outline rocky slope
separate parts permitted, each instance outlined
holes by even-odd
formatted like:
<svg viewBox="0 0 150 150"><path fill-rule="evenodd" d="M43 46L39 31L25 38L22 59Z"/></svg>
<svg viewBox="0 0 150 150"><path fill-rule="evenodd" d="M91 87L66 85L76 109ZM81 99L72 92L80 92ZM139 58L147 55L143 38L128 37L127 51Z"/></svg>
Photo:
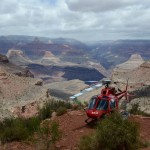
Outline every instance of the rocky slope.
<svg viewBox="0 0 150 150"><path fill-rule="evenodd" d="M73 80L59 82L55 82L45 85L49 88L50 92L50 95L57 98L65 100L69 100L69 97L80 92L82 90L89 87L89 86L82 81L81 81L77 79Z"/></svg>
<svg viewBox="0 0 150 150"><path fill-rule="evenodd" d="M99 80L103 78L104 76L97 70L93 68L89 67L72 66L54 65L45 66L45 65L34 64L30 64L29 66L28 64L28 69L32 71L37 77L41 77L46 80L48 78L55 79L57 78L61 80L68 80L77 79L85 81L92 80Z"/></svg>
<svg viewBox="0 0 150 150"><path fill-rule="evenodd" d="M134 55L131 55L130 59L127 61L121 64L116 66L112 73L112 78L114 81L121 82L126 82L129 77L129 82L133 82L132 74L133 74L140 69L137 67L140 67L144 62L141 56L137 54L132 54ZM137 78L134 78L135 82L137 82L136 79L138 80L138 76ZM149 73L149 70L148 71Z"/></svg>
<svg viewBox="0 0 150 150"><path fill-rule="evenodd" d="M127 81L128 78L129 80L129 82L128 91L132 91L142 89L140 88L145 88L145 86L150 86L150 61L143 62L143 61L140 55L132 55L130 59L126 62L117 66L114 70L112 74L112 79L116 82L118 82L118 85L124 87ZM128 109L130 109L132 105L133 104L137 103L139 104L139 108L143 111L150 114L150 97L146 97L142 95L139 96L141 96L140 98L136 97L136 93L135 95L135 99L134 97L129 97L133 99L132 100L127 106Z"/></svg>
<svg viewBox="0 0 150 150"><path fill-rule="evenodd" d="M32 115L37 111L33 111L31 114L30 111L34 109L32 108L37 108L37 104L40 103L41 103L49 96L48 91L48 89L41 84L42 81L36 78L26 77L31 75L28 71L27 74L21 74L24 72L20 72L20 74L15 75L14 71L18 71L20 69L19 68L14 66L14 65L8 63L6 64L1 62L0 65L0 120L6 117L8 117L18 115L22 115L29 116L27 115ZM22 112L22 108L26 108L25 112ZM22 71L26 70L24 69L20 70Z"/></svg>
<svg viewBox="0 0 150 150"><path fill-rule="evenodd" d="M146 61L148 62L145 62L137 68L133 70L133 71L128 74L130 75L128 75L131 81L135 83L143 83L143 85L150 85L150 61Z"/></svg>
<svg viewBox="0 0 150 150"><path fill-rule="evenodd" d="M5 68L6 71L12 74L15 74L19 76L30 77L34 77L34 76L31 72L31 71L25 68L18 66L15 65L11 63L10 62L7 57L8 56L2 55L0 53L0 68Z"/></svg>

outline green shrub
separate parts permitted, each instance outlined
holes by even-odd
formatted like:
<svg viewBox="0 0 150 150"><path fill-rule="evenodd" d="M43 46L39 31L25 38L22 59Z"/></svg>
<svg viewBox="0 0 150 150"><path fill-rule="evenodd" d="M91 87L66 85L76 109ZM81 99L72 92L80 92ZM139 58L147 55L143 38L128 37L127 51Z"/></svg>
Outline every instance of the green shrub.
<svg viewBox="0 0 150 150"><path fill-rule="evenodd" d="M7 119L0 123L0 141L1 139L2 143L9 142L17 140L17 141L22 140L24 140L30 137L34 132L38 130L40 122L40 120L36 117L32 117L34 118L24 119L20 118L12 119Z"/></svg>
<svg viewBox="0 0 150 150"><path fill-rule="evenodd" d="M61 138L61 134L62 135L60 130L59 129L59 123L55 121L45 121L42 125L38 133L37 140L36 138L37 144L39 150L41 146L41 149L50 150L48 149L55 150L55 145L56 141L57 141Z"/></svg>
<svg viewBox="0 0 150 150"><path fill-rule="evenodd" d="M30 134L31 135L35 132L39 130L40 122L41 122L39 118L40 117L33 117L31 118L23 119L24 126L28 129L28 131Z"/></svg>
<svg viewBox="0 0 150 150"><path fill-rule="evenodd" d="M34 117L26 119L22 118L10 119L5 119L4 121L0 122L0 141L2 141L2 143L9 142L17 140L17 141L24 140L28 139L33 136L35 132L39 131L41 121L47 118L50 118L53 111L55 111L60 115L66 112L67 110L68 109L72 107L73 106L69 103L61 101L56 101L52 100L44 104L43 109L42 107L39 111L39 115L36 117Z"/></svg>
<svg viewBox="0 0 150 150"><path fill-rule="evenodd" d="M39 118L42 120L47 119L45 118L50 118L52 113L51 104L47 102L46 102L43 107L39 110Z"/></svg>
<svg viewBox="0 0 150 150"><path fill-rule="evenodd" d="M61 106L61 107L58 108L56 112L58 117L59 116L60 116L66 113L67 111L67 109L66 108Z"/></svg>
<svg viewBox="0 0 150 150"><path fill-rule="evenodd" d="M21 123L17 123L17 126L13 125L13 126L9 128L10 127L5 127L5 130L1 132L1 137L0 135L1 141L2 143L9 142L17 140L17 141L24 140L29 136L29 134L27 128L24 128L22 124Z"/></svg>
<svg viewBox="0 0 150 150"><path fill-rule="evenodd" d="M41 120L43 120L47 118L50 118L53 111L54 113L54 111L57 112L58 108L59 110L61 106L62 107L66 109L71 109L72 107L72 105L70 103L62 101L51 100L47 102L46 102L43 107L43 108L39 110L39 116Z"/></svg>
<svg viewBox="0 0 150 150"><path fill-rule="evenodd" d="M139 145L139 128L137 124L137 123L130 121L126 119L126 120L123 119L120 114L115 113L108 117L100 122L101 123L98 123L96 131L93 135L87 136L82 139L80 144L79 145L79 149L82 150L96 150L100 149L107 150L124 150L122 149L129 150L137 150Z"/></svg>
<svg viewBox="0 0 150 150"><path fill-rule="evenodd" d="M136 115L140 115L150 117L150 114L148 114L144 112L139 109L139 105L140 104L137 103L133 104L131 110L130 108L130 113Z"/></svg>
<svg viewBox="0 0 150 150"><path fill-rule="evenodd" d="M139 89L132 92L131 94L132 94L136 95L132 98L146 97L150 97L150 86L146 86L144 87L143 87Z"/></svg>
<svg viewBox="0 0 150 150"><path fill-rule="evenodd" d="M88 107L89 103L86 101L84 101L83 105L84 103L84 107Z"/></svg>

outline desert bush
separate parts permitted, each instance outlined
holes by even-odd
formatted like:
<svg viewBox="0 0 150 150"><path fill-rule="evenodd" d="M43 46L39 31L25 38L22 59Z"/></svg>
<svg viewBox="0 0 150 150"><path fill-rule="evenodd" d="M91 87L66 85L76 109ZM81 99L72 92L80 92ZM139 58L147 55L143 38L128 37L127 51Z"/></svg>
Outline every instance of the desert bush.
<svg viewBox="0 0 150 150"><path fill-rule="evenodd" d="M39 115L38 115L41 121L42 120L43 120L47 118L50 118L52 114L51 104L47 102L46 102L42 108L40 109L39 110Z"/></svg>
<svg viewBox="0 0 150 150"><path fill-rule="evenodd" d="M4 121L0 122L0 140L2 143L9 142L17 140L17 141L24 140L28 139L33 136L35 132L39 131L41 121L47 118L50 118L53 111L55 111L60 115L66 112L67 110L68 109L72 107L73 106L69 103L61 101L56 101L52 100L48 102L39 110L39 114L37 117L27 118L29 119L21 118L5 119Z"/></svg>
<svg viewBox="0 0 150 150"><path fill-rule="evenodd" d="M133 103L131 110L130 108L130 113L136 115L140 115L150 117L150 114L144 112L139 109L139 105L140 104L136 103L134 105Z"/></svg>
<svg viewBox="0 0 150 150"><path fill-rule="evenodd" d="M40 122L41 122L39 118L40 117L30 117L32 118L23 119L23 123L24 125L28 130L28 131L30 134L31 135L35 132L39 130Z"/></svg>
<svg viewBox="0 0 150 150"><path fill-rule="evenodd" d="M89 103L86 101L84 101L83 105L84 103L84 107L88 107Z"/></svg>
<svg viewBox="0 0 150 150"><path fill-rule="evenodd" d="M147 87L143 87L139 89L132 92L131 94L132 94L136 95L132 98L148 97L150 97L150 86L145 86Z"/></svg>
<svg viewBox="0 0 150 150"><path fill-rule="evenodd" d="M56 112L58 117L59 116L60 116L66 113L67 111L67 109L66 108L61 106L61 107L58 108Z"/></svg>
<svg viewBox="0 0 150 150"><path fill-rule="evenodd" d="M59 110L61 106L62 107L66 109L71 109L72 107L71 103L62 101L51 100L47 102L46 102L43 107L43 108L39 110L39 116L41 120L43 120L47 118L50 118L53 111L54 113L54 111L57 112L58 108ZM59 111L61 111L60 109Z"/></svg>
<svg viewBox="0 0 150 150"><path fill-rule="evenodd" d="M81 141L79 145L79 149L82 150L96 150L100 149L107 150L137 150L139 145L139 129L138 124L127 119L125 120L122 118L120 114L116 113L115 113L108 117L100 122L101 123L98 123L96 131L93 135L88 136L84 136Z"/></svg>
<svg viewBox="0 0 150 150"><path fill-rule="evenodd" d="M76 100L74 100L72 107L74 110L80 110L85 108L85 104L81 102L83 100L78 100L76 97Z"/></svg>
<svg viewBox="0 0 150 150"><path fill-rule="evenodd" d="M41 149L50 150L48 149L55 150L55 145L56 141L58 141L61 137L61 131L59 129L59 123L55 121L45 121L40 128L39 132L38 133L37 140L36 138L38 148L42 147L41 148Z"/></svg>
<svg viewBox="0 0 150 150"><path fill-rule="evenodd" d="M24 119L20 118L12 119L6 119L2 122L0 124L0 140L2 143L9 142L17 140L17 141L24 140L28 138L36 131L37 131L40 123L40 120L36 117L32 117L34 118Z"/></svg>

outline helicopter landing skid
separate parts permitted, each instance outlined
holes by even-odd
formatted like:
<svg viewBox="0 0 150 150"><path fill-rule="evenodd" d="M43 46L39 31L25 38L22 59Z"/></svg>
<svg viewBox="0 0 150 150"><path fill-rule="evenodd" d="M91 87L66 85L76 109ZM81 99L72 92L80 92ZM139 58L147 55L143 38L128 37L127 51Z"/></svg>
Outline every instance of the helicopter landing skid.
<svg viewBox="0 0 150 150"><path fill-rule="evenodd" d="M88 124L92 123L96 121L96 119L89 118L84 121ZM89 120L90 120L90 121L89 122Z"/></svg>

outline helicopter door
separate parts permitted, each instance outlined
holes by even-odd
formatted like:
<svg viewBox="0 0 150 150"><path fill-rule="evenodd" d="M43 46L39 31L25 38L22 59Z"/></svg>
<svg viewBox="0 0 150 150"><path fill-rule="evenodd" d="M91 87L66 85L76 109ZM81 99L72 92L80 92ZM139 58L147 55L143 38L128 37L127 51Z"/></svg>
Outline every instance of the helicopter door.
<svg viewBox="0 0 150 150"><path fill-rule="evenodd" d="M99 100L96 108L98 110L108 110L108 100L104 99L100 99L102 100Z"/></svg>
<svg viewBox="0 0 150 150"><path fill-rule="evenodd" d="M96 100L97 102L97 97L92 97L89 103L88 108L89 109L94 109L95 108Z"/></svg>

